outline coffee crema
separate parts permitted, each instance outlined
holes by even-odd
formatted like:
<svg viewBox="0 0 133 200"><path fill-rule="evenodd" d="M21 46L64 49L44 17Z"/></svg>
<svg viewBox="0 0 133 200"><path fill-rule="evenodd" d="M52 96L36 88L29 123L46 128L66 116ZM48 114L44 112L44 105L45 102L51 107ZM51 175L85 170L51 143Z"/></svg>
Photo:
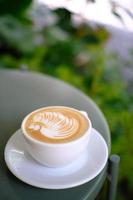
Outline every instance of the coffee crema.
<svg viewBox="0 0 133 200"><path fill-rule="evenodd" d="M30 114L25 123L25 129L28 135L37 140L42 141L40 142L55 143L60 143L69 142L75 140L80 137L87 131L89 127L89 123L86 117L78 111L74 109L66 107L60 106L51 106L53 107L48 107L40 109Z"/></svg>

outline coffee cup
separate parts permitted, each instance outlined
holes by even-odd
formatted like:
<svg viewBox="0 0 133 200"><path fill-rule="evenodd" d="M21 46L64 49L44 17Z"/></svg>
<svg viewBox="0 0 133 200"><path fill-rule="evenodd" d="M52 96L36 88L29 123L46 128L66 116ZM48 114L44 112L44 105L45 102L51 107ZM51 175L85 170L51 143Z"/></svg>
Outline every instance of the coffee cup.
<svg viewBox="0 0 133 200"><path fill-rule="evenodd" d="M24 138L27 150L32 157L41 164L50 167L59 167L67 165L73 162L81 156L85 151L88 145L92 127L91 122L86 112L77 110L73 108L62 106L49 106L51 107L46 107L38 109L32 112L26 116L22 122L21 128Z"/></svg>

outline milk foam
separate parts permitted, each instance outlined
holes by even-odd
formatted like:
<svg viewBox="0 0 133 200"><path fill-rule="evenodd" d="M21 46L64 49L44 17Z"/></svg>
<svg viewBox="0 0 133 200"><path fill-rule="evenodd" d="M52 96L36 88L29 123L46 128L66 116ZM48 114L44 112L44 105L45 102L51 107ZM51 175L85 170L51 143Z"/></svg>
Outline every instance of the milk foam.
<svg viewBox="0 0 133 200"><path fill-rule="evenodd" d="M49 138L58 139L60 139L68 137L72 135L76 132L79 127L79 125L78 121L74 118L61 114L63 113L57 112L53 112L45 111L47 112L42 112L38 113L33 117L32 121L29 126L28 128L38 132L45 136Z"/></svg>

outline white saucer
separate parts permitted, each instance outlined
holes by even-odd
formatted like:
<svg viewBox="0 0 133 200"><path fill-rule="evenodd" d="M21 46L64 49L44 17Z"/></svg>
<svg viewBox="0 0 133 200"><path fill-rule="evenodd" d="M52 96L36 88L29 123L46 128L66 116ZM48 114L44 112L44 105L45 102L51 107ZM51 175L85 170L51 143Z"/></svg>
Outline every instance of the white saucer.
<svg viewBox="0 0 133 200"><path fill-rule="evenodd" d="M7 165L9 169L15 176L21 180L26 183L40 188L55 189L61 189L70 188L76 186L78 186L91 180L95 177L101 172L105 165L107 161L108 157L108 149L106 143L101 135L93 128L90 140L87 151L77 160L71 164L67 166L59 168L49 168L41 165L32 158L27 152L25 148L25 144L20 130L14 133L9 140L5 148L5 160Z"/></svg>

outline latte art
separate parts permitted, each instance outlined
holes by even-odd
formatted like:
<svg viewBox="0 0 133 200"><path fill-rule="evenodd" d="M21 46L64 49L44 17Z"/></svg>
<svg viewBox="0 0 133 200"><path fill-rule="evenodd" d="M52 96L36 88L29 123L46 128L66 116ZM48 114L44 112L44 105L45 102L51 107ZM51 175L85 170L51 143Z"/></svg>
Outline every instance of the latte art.
<svg viewBox="0 0 133 200"><path fill-rule="evenodd" d="M79 126L78 122L76 119L68 117L64 115L59 112L41 112L43 113L39 113L34 116L33 119L32 123L29 125L29 129L34 129L32 130L40 132L43 135L50 138L54 138L58 139L65 138L70 136L77 131L77 130Z"/></svg>
<svg viewBox="0 0 133 200"><path fill-rule="evenodd" d="M25 124L25 130L26 134L33 138L42 142L53 143L62 143L69 142L75 140L84 135L84 134L87 130L89 128L89 124L87 118L84 114L81 113L77 110L71 108L60 106L53 106L51 107L47 107L39 109L36 111L27 116Z"/></svg>

